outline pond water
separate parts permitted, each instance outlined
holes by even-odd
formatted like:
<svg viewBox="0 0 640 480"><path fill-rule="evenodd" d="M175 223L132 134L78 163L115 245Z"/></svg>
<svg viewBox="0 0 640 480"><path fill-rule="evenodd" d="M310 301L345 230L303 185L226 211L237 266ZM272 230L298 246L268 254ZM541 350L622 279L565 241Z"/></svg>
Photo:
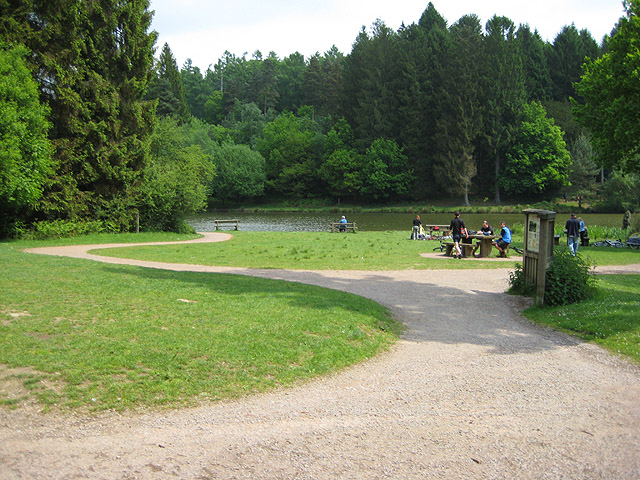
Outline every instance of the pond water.
<svg viewBox="0 0 640 480"><path fill-rule="evenodd" d="M225 219L238 219L240 223L240 229L244 231L330 231L330 223L339 221L342 214L324 213L279 212L267 213L222 212L213 211L200 213L187 218L187 222L198 231L215 231L214 220ZM405 230L410 231L415 214L403 213L344 213L349 222L356 222L359 230L364 231L386 231L391 230L400 231ZM509 225L524 223L524 214L464 214L460 216L469 228L475 230L479 229L483 220L487 220L495 229L503 219ZM612 227L620 227L622 223L622 214L581 214L587 225L598 225ZM442 214L420 214L423 224L448 224L453 217L449 212ZM570 216L563 213L557 216L557 222L563 224Z"/></svg>

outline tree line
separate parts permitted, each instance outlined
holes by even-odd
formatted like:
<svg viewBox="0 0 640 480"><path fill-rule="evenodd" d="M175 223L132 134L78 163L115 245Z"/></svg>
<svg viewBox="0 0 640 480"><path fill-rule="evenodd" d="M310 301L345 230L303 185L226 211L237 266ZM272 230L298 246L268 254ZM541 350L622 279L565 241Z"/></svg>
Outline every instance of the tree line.
<svg viewBox="0 0 640 480"><path fill-rule="evenodd" d="M430 2L418 22L392 30L380 20L357 34L351 52L344 54L334 48L306 59L298 52L280 60L275 53L236 56L228 52L204 73L189 60L179 69L167 43L154 60L156 33L149 30L152 13L146 0L76 2L72 0L24 0L0 4L0 66L7 81L0 85L3 170L2 234L39 223L93 221L110 230L128 230L137 217L145 228L181 229L183 215L207 205L264 199L297 201L306 197L361 202L424 201L451 195L461 199L524 200L545 198L565 191L587 198L613 181L616 201L640 204L637 193L621 197L620 192L637 192L637 109L610 109L621 91L631 100L639 83L631 66L615 89L609 87L607 73L628 61L630 45L638 39L637 0L624 3L627 13L599 45L587 31L568 24L550 44L529 27L496 15L483 26L476 15L465 15L450 26ZM604 112L633 124L625 137L600 115Z"/></svg>

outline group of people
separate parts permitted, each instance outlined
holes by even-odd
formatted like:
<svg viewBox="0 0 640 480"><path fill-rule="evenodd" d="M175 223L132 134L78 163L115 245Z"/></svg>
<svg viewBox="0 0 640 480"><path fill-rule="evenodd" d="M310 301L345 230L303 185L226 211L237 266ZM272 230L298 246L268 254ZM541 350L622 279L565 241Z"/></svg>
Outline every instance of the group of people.
<svg viewBox="0 0 640 480"><path fill-rule="evenodd" d="M582 218L577 218L575 214L572 213L567 221L565 225L565 232L567 235L567 242L572 256L576 256L580 244L588 234L585 223Z"/></svg>
<svg viewBox="0 0 640 480"><path fill-rule="evenodd" d="M460 244L463 235L468 239L469 233L464 222L460 217L460 212L456 211L453 218L450 223L449 229L454 243L454 258L461 259L462 255ZM495 241L493 245L499 252L499 257L505 257L507 249L511 242L511 231L503 220L500 224L500 233L499 238ZM417 214L413 222L412 238L417 239L422 226L420 216ZM485 219L478 233L485 235L494 235L494 230Z"/></svg>
<svg viewBox="0 0 640 480"><path fill-rule="evenodd" d="M454 244L454 248L455 252L453 256L458 259L462 259L462 252L459 244L463 235L467 238L470 236L464 222L460 217L460 212L456 211L450 225L450 230ZM495 241L493 245L499 252L500 257L506 257L506 251L511 242L511 231L503 220L500 224L501 228L499 238ZM484 235L494 235L494 230L485 219L478 233Z"/></svg>

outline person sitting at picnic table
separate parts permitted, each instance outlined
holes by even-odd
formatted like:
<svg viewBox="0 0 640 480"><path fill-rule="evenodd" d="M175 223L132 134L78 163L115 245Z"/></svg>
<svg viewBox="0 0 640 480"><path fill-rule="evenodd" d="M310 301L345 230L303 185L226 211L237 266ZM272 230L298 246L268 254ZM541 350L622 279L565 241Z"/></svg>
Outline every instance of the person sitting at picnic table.
<svg viewBox="0 0 640 480"><path fill-rule="evenodd" d="M346 227L343 225L341 224L345 224L348 223L346 217L344 216L343 215L339 221L339 223L342 225L339 225L339 230L340 232L344 232L346 231Z"/></svg>
<svg viewBox="0 0 640 480"><path fill-rule="evenodd" d="M507 249L511 242L511 231L503 220L500 224L501 228L500 237L493 245L500 251L500 257L505 258L506 256L505 249Z"/></svg>
<svg viewBox="0 0 640 480"><path fill-rule="evenodd" d="M462 259L462 253L459 244L463 234L468 238L468 233L464 221L460 217L460 212L456 211L454 214L454 218L451 220L449 228L451 232L454 244L455 252L452 258Z"/></svg>
<svg viewBox="0 0 640 480"><path fill-rule="evenodd" d="M420 217L421 216L417 215L413 221L413 225L412 234L411 238L414 240L418 240L419 239L420 231L422 226L421 222Z"/></svg>
<svg viewBox="0 0 640 480"><path fill-rule="evenodd" d="M488 223L485 219L483 222L482 228L481 226L479 233L483 235L493 235L494 233L493 229Z"/></svg>

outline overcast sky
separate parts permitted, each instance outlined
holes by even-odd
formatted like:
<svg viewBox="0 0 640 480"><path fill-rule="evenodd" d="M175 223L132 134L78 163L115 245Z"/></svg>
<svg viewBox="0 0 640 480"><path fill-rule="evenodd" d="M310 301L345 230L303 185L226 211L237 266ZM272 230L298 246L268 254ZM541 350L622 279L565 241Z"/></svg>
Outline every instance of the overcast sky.
<svg viewBox="0 0 640 480"><path fill-rule="evenodd" d="M265 56L272 50L281 59L297 51L307 58L317 52L323 54L334 45L343 53L348 54L363 25L369 30L374 21L378 18L395 31L403 24L417 23L428 4L428 0L182 0L151 0L151 10L155 11L152 28L158 32L157 54L164 43L168 43L180 68L189 57L204 72L210 64L215 64L227 49L238 57L246 53L249 59L257 49ZM480 17L482 25L495 14L508 17L517 25L527 23L532 30L537 29L544 40L552 42L563 26L573 23L579 30L588 29L597 42L610 32L623 13L622 0L432 0L437 11L451 24L463 15L473 13Z"/></svg>

